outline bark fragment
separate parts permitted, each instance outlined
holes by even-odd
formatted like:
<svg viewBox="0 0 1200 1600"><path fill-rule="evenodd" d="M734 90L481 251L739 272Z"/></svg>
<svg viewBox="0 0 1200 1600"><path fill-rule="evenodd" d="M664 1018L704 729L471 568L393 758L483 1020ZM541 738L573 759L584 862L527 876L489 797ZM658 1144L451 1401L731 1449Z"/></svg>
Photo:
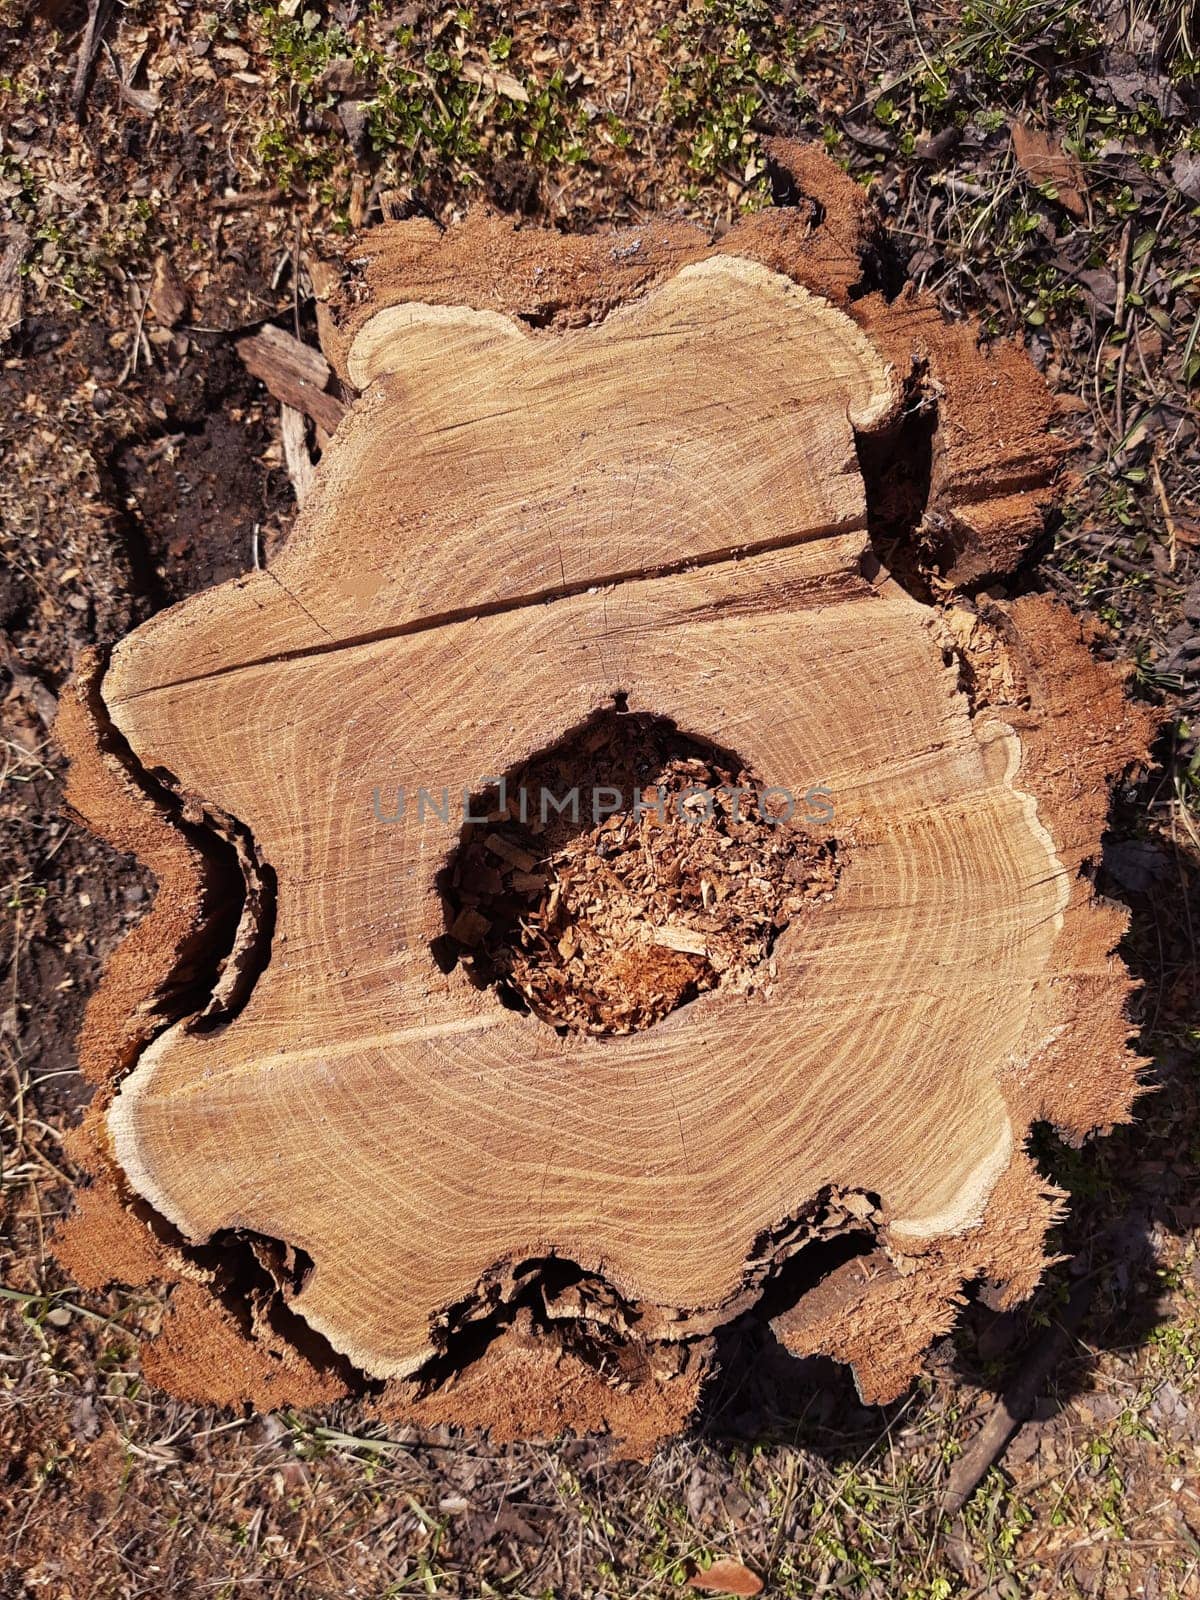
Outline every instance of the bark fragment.
<svg viewBox="0 0 1200 1600"><path fill-rule="evenodd" d="M1030 1122L1049 1113L1074 1136L1128 1116L1139 1065L1129 1053L1121 911L1098 903L1082 870L1099 845L1109 785L1144 756L1148 729L1073 618L1046 600L971 600L982 576L1011 571L1038 532L1059 457L1046 390L1019 351L985 351L916 295L879 293L878 231L859 191L821 159L781 146L793 204L740 222L716 243L685 223L563 239L482 215L443 235L417 221L367 234L338 283L319 274L329 360L363 394L337 426L294 536L274 564L154 618L119 646L98 690L86 676L60 728L74 760L72 801L102 834L137 848L161 879L155 911L115 957L85 1030L84 1055L104 1089L86 1135L94 1182L64 1250L104 1233L93 1275L147 1273L178 1282L156 1372L177 1392L270 1404L376 1386L382 1415L491 1427L500 1437L607 1429L641 1450L684 1424L714 1358L714 1331L757 1308L790 1348L852 1361L866 1398L897 1394L977 1278L1002 1305L1029 1293L1044 1266L1042 1238L1063 1204L1022 1153ZM435 791L477 798L613 708L649 728L657 719L780 790L828 789L834 816L810 853L763 851L722 875L618 822L653 929L620 1028L620 984L583 998L604 950L574 968L570 929L613 930L616 833L597 822L572 857L579 903L545 950L554 873L512 819L469 842L470 882L449 882L465 832ZM759 979L701 990L697 962L716 966L715 906L764 918ZM902 485L905 400L921 402L927 468ZM242 883L215 960L212 857ZM522 1016L463 971L487 959L536 1014ZM432 808L379 807L397 775L435 789ZM694 867L699 904L658 905L664 875ZM834 1238L852 1255L806 1282L805 1252ZM654 960L690 977L638 999L637 983ZM541 976L500 953L494 930L507 919L511 949L541 950ZM813 877L827 839L837 840L837 873ZM206 992L179 982L209 950Z"/></svg>

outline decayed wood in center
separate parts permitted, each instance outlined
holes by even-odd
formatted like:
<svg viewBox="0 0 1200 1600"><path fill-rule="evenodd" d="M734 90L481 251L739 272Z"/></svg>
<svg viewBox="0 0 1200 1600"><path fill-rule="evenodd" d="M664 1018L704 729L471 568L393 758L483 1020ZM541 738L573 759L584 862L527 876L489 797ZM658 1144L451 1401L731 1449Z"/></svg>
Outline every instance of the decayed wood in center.
<svg viewBox="0 0 1200 1600"><path fill-rule="evenodd" d="M645 1029L704 992L769 995L777 964L770 960L777 937L798 917L831 900L839 869L833 805L820 787L770 792L735 755L687 738L668 722L615 708L599 713L552 748L467 803L460 840L438 880L446 912L446 934L432 947L439 962L458 963L477 986L492 986L504 1003L561 1029L601 1036Z"/></svg>

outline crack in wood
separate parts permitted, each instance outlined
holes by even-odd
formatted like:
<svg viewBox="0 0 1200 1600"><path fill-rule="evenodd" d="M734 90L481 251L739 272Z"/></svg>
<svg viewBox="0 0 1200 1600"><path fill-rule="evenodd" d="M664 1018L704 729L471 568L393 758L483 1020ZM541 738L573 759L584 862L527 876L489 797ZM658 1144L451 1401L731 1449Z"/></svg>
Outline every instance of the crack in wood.
<svg viewBox="0 0 1200 1600"><path fill-rule="evenodd" d="M453 609L337 639L304 606L300 607L329 641L233 662L209 672L158 682L123 695L117 703L123 705L159 692L213 680L258 667L308 660L399 638L415 636L449 626L517 612L625 584L669 578L724 565L746 563L756 556L789 549L833 537L868 531L859 517L785 534L747 546L732 545L681 560L602 573L496 601ZM293 601L295 597L268 568L267 573Z"/></svg>

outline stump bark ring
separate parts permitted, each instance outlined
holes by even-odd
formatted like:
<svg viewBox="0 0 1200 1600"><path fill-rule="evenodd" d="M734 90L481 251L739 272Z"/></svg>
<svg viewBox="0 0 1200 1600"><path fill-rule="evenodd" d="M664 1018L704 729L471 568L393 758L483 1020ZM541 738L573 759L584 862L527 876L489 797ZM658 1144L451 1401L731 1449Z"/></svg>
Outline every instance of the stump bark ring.
<svg viewBox="0 0 1200 1600"><path fill-rule="evenodd" d="M973 1279L1005 1304L1030 1291L1059 1201L1024 1152L1030 1122L1047 1114L1073 1135L1126 1116L1134 1090L1116 909L1097 902L1079 868L1097 846L1109 783L1143 754L1147 726L1069 616L1041 598L1008 604L977 595L979 576L1007 570L1035 532L1056 462L1048 397L1019 352L990 355L917 298L867 293L873 223L849 181L793 150L793 168L823 204L742 221L716 246L683 224L588 240L549 239L486 217L442 238L414 223L370 235L323 315L330 358L359 396L331 441L295 532L276 562L155 617L82 675L64 721L77 807L120 844L137 843L160 875L157 927L116 960L85 1029L84 1060L104 1086L86 1134L96 1180L59 1249L76 1271L177 1281L157 1359L162 1382L208 1396L325 1398L374 1379L384 1414L485 1424L504 1434L605 1427L644 1446L691 1412L720 1328L747 1314L813 1240L852 1239L846 1260L774 1317L783 1344L851 1360L868 1399L900 1390ZM548 884L508 801L479 881L447 911L446 872L468 832L461 808L609 717L667 726L780 796L827 796L817 824L782 821L788 849L809 851L777 907L736 818L716 841L707 878L680 842L626 815ZM679 987L645 1025L580 1029L513 1006L436 953L449 932L468 969L497 912L583 984L609 884L629 950L668 952ZM722 983L721 904L753 883L762 970ZM183 953L210 978L175 1007ZM925 501L906 527L896 509L918 481ZM696 905L662 889L672 874L700 888ZM923 473L911 417L931 412ZM828 880L813 878L814 848L838 864Z"/></svg>

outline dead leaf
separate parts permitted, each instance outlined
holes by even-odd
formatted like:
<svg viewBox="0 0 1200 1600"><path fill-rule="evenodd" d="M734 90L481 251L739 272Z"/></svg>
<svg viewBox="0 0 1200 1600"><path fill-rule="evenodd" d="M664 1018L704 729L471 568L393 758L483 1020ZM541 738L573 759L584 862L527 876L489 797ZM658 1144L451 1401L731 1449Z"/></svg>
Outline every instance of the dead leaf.
<svg viewBox="0 0 1200 1600"><path fill-rule="evenodd" d="M476 63L464 62L461 68L461 75L466 81L477 84L492 93L499 94L519 103L528 103L529 97L527 91L517 78L510 73L489 68Z"/></svg>
<svg viewBox="0 0 1200 1600"><path fill-rule="evenodd" d="M1144 329L1139 328L1136 335L1136 345L1148 370L1153 371L1161 362L1164 349L1163 336L1155 329Z"/></svg>
<svg viewBox="0 0 1200 1600"><path fill-rule="evenodd" d="M1173 158L1170 169L1172 179L1186 198L1196 203L1200 203L1200 153L1189 151L1181 151Z"/></svg>
<svg viewBox="0 0 1200 1600"><path fill-rule="evenodd" d="M157 112L161 104L160 96L152 90L135 88L122 81L119 90L122 101L133 109L147 115L152 115Z"/></svg>
<svg viewBox="0 0 1200 1600"><path fill-rule="evenodd" d="M0 237L0 343L4 342L21 321L23 313L23 282L21 268L29 242L29 236L24 228L15 225Z"/></svg>
<svg viewBox="0 0 1200 1600"><path fill-rule="evenodd" d="M186 313L188 305L188 298L166 256L160 253L154 260L148 300L148 309L153 322L162 328L172 328L180 322Z"/></svg>
<svg viewBox="0 0 1200 1600"><path fill-rule="evenodd" d="M1058 203L1074 217L1081 220L1087 215L1082 192L1085 182L1083 171L1078 161L1063 149L1061 143L1048 134L1015 120L1011 126L1012 147L1018 164L1035 185L1053 185Z"/></svg>
<svg viewBox="0 0 1200 1600"><path fill-rule="evenodd" d="M145 49L139 49L134 56L123 63L111 46L105 40L104 49L118 83L120 97L123 103L143 114L153 116L160 108L161 98L153 88L134 88L135 81L141 71L146 55Z"/></svg>
<svg viewBox="0 0 1200 1600"><path fill-rule="evenodd" d="M1055 393L1053 400L1054 411L1057 416L1078 415L1090 412L1091 406L1088 400L1079 395L1067 393Z"/></svg>
<svg viewBox="0 0 1200 1600"><path fill-rule="evenodd" d="M711 1593L741 1596L755 1596L763 1591L763 1581L742 1563L730 1558L719 1558L703 1571L697 1570L687 1578L688 1586L696 1590Z"/></svg>

